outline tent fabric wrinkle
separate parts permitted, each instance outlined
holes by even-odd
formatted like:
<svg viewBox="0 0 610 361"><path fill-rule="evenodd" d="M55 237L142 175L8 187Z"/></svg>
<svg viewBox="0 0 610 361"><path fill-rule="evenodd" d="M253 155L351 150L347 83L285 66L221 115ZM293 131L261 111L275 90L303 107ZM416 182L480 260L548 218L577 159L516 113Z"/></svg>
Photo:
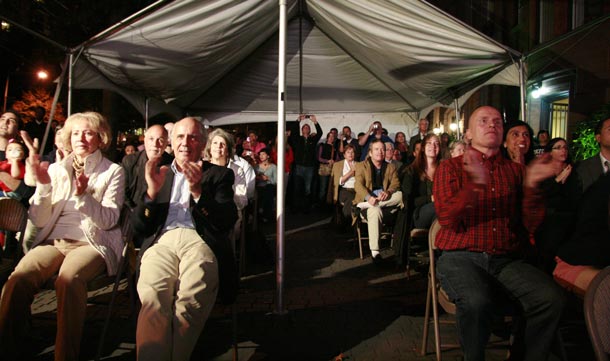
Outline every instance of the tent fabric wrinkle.
<svg viewBox="0 0 610 361"><path fill-rule="evenodd" d="M302 0L287 0L286 83L286 111L291 112L392 112L416 113L435 104L447 104L476 88L491 81L507 67L512 66L513 53L422 0ZM222 0L207 2L188 0L175 0L116 30L85 43L84 50L75 65L74 87L108 89L119 93L144 114L144 99L149 98L149 115L168 113L197 114L224 122L229 120L228 114L265 114L273 121L277 107L278 47L279 7L276 0ZM519 86L518 75L509 85Z"/></svg>

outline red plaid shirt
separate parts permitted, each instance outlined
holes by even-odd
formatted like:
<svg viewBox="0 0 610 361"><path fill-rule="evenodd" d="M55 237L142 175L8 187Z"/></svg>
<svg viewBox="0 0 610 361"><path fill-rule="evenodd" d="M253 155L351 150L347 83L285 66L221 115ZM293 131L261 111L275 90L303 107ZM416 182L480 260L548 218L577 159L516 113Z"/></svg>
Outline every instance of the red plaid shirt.
<svg viewBox="0 0 610 361"><path fill-rule="evenodd" d="M523 244L529 240L529 233L533 232L544 218L544 202L540 191L522 187L525 174L525 167L506 159L499 153L489 158L481 153L477 154L483 165L489 172L489 180L487 185L477 185L471 182L467 174L463 170L463 156L442 161L436 171L433 186L434 203L438 220L442 227L436 238L436 246L443 250L464 250L494 254L503 254L515 252Z"/></svg>

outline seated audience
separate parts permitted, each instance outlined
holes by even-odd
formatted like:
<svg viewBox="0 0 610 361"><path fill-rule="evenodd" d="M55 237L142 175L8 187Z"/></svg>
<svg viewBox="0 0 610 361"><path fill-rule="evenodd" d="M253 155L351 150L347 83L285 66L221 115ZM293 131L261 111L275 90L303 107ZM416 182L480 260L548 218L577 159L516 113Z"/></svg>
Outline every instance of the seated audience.
<svg viewBox="0 0 610 361"><path fill-rule="evenodd" d="M356 165L355 156L355 147L352 145L346 145L344 152L344 159L333 164L328 195L328 201L335 204L337 203L342 205L342 214L345 219L351 219L352 213L353 203L355 196L355 190L354 186L355 182L355 169Z"/></svg>
<svg viewBox="0 0 610 361"><path fill-rule="evenodd" d="M559 247L572 231L575 215L576 204L575 195L576 181L572 171L572 165L569 153L569 148L566 140L562 138L555 138L547 142L542 156L550 156L553 163L557 164L557 170L555 175L543 181L540 186L544 196L545 210L545 217L535 234L536 248L538 252L538 262L542 269L551 274L555 266L555 256Z"/></svg>
<svg viewBox="0 0 610 361"><path fill-rule="evenodd" d="M519 252L529 243L529 233L533 233L544 217L544 203L538 186L540 182L554 175L557 169L557 165L542 159L533 160L528 167L506 159L499 153L502 143L503 121L499 111L491 106L483 106L473 111L468 122L471 145L463 156L441 161L436 172L433 185L434 203L438 220L442 228L438 232L435 244L442 251L435 266L441 286L456 305L457 329L465 360L485 360L485 350L499 306L510 299L525 321L515 330L510 359L547 360L564 304L563 293L548 275L522 259Z"/></svg>
<svg viewBox="0 0 610 361"><path fill-rule="evenodd" d="M609 208L610 198L610 173L606 173L590 186L581 198L577 212L572 234L567 242L559 246L556 259L557 264L553 273L556 280L563 286L578 294L584 295L590 283L600 270L610 265L610 212Z"/></svg>
<svg viewBox="0 0 610 361"><path fill-rule="evenodd" d="M502 153L506 158L523 165L527 165L534 157L533 148L533 132L529 124L519 120L508 123L504 129Z"/></svg>
<svg viewBox="0 0 610 361"><path fill-rule="evenodd" d="M397 160L394 159L395 150L394 148L394 144L390 142L386 142L385 145L385 161L388 163L394 164L396 169L400 170L402 166L403 165L401 161Z"/></svg>
<svg viewBox="0 0 610 361"><path fill-rule="evenodd" d="M171 140L175 158L170 166L159 166L160 158L149 159L145 166L147 189L145 196L138 202L131 219L134 231L146 238L139 253L139 278L137 282L137 290L142 306L138 317L136 333L137 360L188 360L219 294L224 302L234 302L237 288L237 276L233 253L227 234L234 224L237 217L233 196L234 176L232 170L199 160L205 141L204 126L195 119L188 117L177 122L172 130Z"/></svg>
<svg viewBox="0 0 610 361"><path fill-rule="evenodd" d="M64 142L72 152L66 159L51 165L41 162L29 137L24 138L30 151L26 171L32 175L37 184L36 192L30 201L29 216L35 226L39 228L33 248L20 261L4 286L0 303L0 342L3 355L14 360L22 353L24 334L27 330L30 307L35 295L43 284L57 273L55 284L57 298L57 334L55 344L55 360L78 360L87 302L87 282L105 271L109 275L116 274L122 251L121 231L118 222L124 198L124 172L122 168L103 157L101 150L107 148L111 141L111 131L105 118L96 112L75 113L67 119L63 132Z"/></svg>
<svg viewBox="0 0 610 361"><path fill-rule="evenodd" d="M438 137L433 134L427 134L423 141L424 149L413 163L405 168L400 175L403 201L403 208L399 214L395 228L395 240L394 244L396 259L399 266L406 264L408 253L408 239L410 236L410 230L414 228L429 228L436 217L434 207L432 192L432 186L435 172L440 162L440 142Z"/></svg>
<svg viewBox="0 0 610 361"><path fill-rule="evenodd" d="M465 150L466 144L463 140L457 140L450 143L449 149L451 157L451 158L460 156L464 154Z"/></svg>
<svg viewBox="0 0 610 361"><path fill-rule="evenodd" d="M25 171L25 165L24 160L26 156L25 145L15 139L11 139L6 148L6 160L0 161L0 171L8 173L13 180L20 181L24 179ZM0 197L10 197L19 200L21 199L21 195L15 192L2 181L0 179Z"/></svg>
<svg viewBox="0 0 610 361"><path fill-rule="evenodd" d="M394 207L400 207L402 200L402 194L399 188L400 184L395 166L385 162L385 145L382 139L375 139L370 143L369 152L369 157L364 161L356 164L355 181L355 185L356 195L353 203L360 208L367 220L369 240L369 245L374 264L379 264L382 260L379 247L380 231L383 221L384 216L382 210Z"/></svg>
<svg viewBox="0 0 610 361"><path fill-rule="evenodd" d="M22 124L20 115L15 111L9 110L0 115L0 161L6 160L6 148L11 139L19 139L19 128ZM34 187L28 186L24 180L16 179L12 178L10 174L4 171L0 170L0 182L4 183L5 186L13 192L19 195L23 202L26 203L34 192ZM38 146L38 140L35 139L35 145Z"/></svg>

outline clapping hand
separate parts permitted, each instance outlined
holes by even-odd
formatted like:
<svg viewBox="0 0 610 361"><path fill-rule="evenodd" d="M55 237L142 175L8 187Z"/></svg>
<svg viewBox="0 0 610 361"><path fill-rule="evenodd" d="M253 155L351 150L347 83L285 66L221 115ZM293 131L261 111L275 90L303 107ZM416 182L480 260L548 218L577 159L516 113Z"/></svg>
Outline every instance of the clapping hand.
<svg viewBox="0 0 610 361"><path fill-rule="evenodd" d="M147 193L148 197L152 200L154 200L159 192L164 183L167 172L170 168L166 165L158 167L161 157L157 158L150 159L146 162L145 169L145 177L148 188Z"/></svg>
<svg viewBox="0 0 610 361"><path fill-rule="evenodd" d="M530 162L526 169L526 173L524 183L526 187L534 188L538 186L538 184L544 180L552 177L560 171L561 171L561 164L552 161L551 153L543 153L541 156L536 158Z"/></svg>

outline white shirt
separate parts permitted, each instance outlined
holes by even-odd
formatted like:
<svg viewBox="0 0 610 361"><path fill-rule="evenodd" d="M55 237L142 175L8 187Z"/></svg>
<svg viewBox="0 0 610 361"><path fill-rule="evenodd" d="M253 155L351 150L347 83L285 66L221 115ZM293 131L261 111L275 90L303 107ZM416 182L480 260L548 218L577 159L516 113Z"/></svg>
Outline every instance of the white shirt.
<svg viewBox="0 0 610 361"><path fill-rule="evenodd" d="M346 180L344 184L340 185L344 188L352 188L352 190L355 186L355 178L356 177L352 176ZM350 172L351 169L350 168L347 159L346 161L345 159L342 173L342 177L343 176L349 172Z"/></svg>
<svg viewBox="0 0 610 361"><path fill-rule="evenodd" d="M255 181L256 175L254 170L246 160L236 155L230 160L227 167L234 171L235 179L233 187L234 193L234 201L239 211L240 210L246 207L248 203L248 199L252 199L254 197L255 189Z"/></svg>
<svg viewBox="0 0 610 361"><path fill-rule="evenodd" d="M191 215L190 202L191 195L189 185L183 173L178 171L176 165L176 161L174 160L171 165L171 169L174 173L174 177L172 187L168 213L163 230L165 231L177 228L186 228L195 229L194 223Z"/></svg>
<svg viewBox="0 0 610 361"><path fill-rule="evenodd" d="M602 154L600 151L600 161L601 159L603 173L606 174L609 170L606 164L610 164L610 160L606 159Z"/></svg>

